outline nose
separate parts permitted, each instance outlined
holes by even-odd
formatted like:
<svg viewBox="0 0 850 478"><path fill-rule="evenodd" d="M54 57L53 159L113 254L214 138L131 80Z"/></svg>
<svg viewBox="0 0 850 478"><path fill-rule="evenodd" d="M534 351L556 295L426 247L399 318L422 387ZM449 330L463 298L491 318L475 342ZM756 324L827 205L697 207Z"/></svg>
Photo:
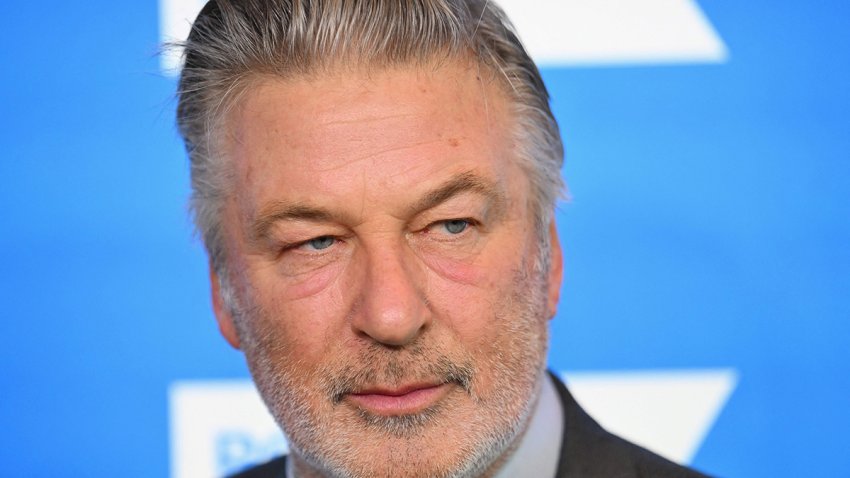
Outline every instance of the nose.
<svg viewBox="0 0 850 478"><path fill-rule="evenodd" d="M404 247L400 245L394 248L384 248L367 252L363 263L366 271L360 276L364 279L360 285L361 305L352 318L352 325L358 334L365 334L373 340L382 344L396 347L408 344L418 337L430 321L430 314L423 290L423 284L411 253L409 258Z"/></svg>

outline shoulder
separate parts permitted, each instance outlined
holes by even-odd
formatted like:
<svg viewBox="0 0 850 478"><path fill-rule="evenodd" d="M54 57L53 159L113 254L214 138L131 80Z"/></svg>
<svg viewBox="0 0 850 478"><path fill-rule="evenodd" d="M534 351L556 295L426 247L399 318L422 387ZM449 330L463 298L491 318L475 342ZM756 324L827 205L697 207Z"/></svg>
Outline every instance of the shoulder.
<svg viewBox="0 0 850 478"><path fill-rule="evenodd" d="M550 373L563 405L564 419L564 432L562 437L561 458L557 474L558 478L580 477L585 478L619 477L624 478L705 478L706 476L694 470L681 466L606 431L578 405L563 383Z"/></svg>
<svg viewBox="0 0 850 478"><path fill-rule="evenodd" d="M228 477L229 478L285 478L285 470L286 456L281 456L261 465L255 466Z"/></svg>

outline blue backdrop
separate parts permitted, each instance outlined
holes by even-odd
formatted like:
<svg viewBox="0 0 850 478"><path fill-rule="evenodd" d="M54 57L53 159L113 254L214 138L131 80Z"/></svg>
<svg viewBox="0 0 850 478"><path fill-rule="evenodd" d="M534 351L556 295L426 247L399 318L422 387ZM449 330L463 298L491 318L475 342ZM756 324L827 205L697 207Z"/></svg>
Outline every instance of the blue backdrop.
<svg viewBox="0 0 850 478"><path fill-rule="evenodd" d="M558 212L567 265L562 307L555 321L551 365L561 371L734 367L740 382L693 460L695 466L725 477L849 476L850 382L850 44L850 5L843 1L777 2L704 2L700 5L731 51L730 61L722 64L544 69L566 142L567 160L564 173L575 199ZM0 133L0 265L5 271L0 289L0 425L0 476L155 477L169 474L167 387L175 380L246 377L244 362L218 335L209 306L204 253L192 234L185 206L188 189L187 162L173 124L175 79L160 74L158 14L156 2L20 2L6 8L0 23L2 70Z"/></svg>

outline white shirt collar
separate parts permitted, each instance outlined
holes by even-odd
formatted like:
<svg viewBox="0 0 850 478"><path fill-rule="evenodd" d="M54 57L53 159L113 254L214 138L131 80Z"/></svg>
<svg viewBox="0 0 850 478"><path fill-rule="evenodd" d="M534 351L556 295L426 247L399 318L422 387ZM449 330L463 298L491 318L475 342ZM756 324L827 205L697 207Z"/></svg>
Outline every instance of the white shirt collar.
<svg viewBox="0 0 850 478"><path fill-rule="evenodd" d="M559 463L563 428L563 412L560 400L550 377L546 373L542 381L539 399L527 429L517 449L493 478L524 477L554 477Z"/></svg>

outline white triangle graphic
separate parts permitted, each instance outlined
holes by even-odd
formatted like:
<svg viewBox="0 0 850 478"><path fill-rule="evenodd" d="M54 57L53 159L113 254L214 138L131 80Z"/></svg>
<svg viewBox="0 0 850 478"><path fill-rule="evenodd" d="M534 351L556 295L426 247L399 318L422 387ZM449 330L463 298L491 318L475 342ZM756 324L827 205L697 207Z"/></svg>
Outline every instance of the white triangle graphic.
<svg viewBox="0 0 850 478"><path fill-rule="evenodd" d="M565 373L564 377L572 394L584 409L609 431L678 463L685 464L690 463L738 382L737 372L733 369L716 369L718 370L634 371L596 373Z"/></svg>
<svg viewBox="0 0 850 478"><path fill-rule="evenodd" d="M514 23L531 55L540 64L562 66L580 66L679 63L723 63L729 55L726 46L698 5L694 0L501 0L496 2L503 7ZM192 22L206 2L202 0L160 0L160 34L162 42L183 41L188 35ZM180 64L180 52L170 51L161 56L161 68L167 74L177 74Z"/></svg>
<svg viewBox="0 0 850 478"><path fill-rule="evenodd" d="M186 40L191 29L191 24L208 0L159 0L159 10L160 42L166 44ZM160 59L160 68L164 74L176 76L181 66L181 51L174 49L168 49L162 52Z"/></svg>
<svg viewBox="0 0 850 478"><path fill-rule="evenodd" d="M539 63L557 65L606 65L680 63L714 63L726 61L728 55L727 48L695 0L500 0L500 4L512 20L530 54Z"/></svg>

